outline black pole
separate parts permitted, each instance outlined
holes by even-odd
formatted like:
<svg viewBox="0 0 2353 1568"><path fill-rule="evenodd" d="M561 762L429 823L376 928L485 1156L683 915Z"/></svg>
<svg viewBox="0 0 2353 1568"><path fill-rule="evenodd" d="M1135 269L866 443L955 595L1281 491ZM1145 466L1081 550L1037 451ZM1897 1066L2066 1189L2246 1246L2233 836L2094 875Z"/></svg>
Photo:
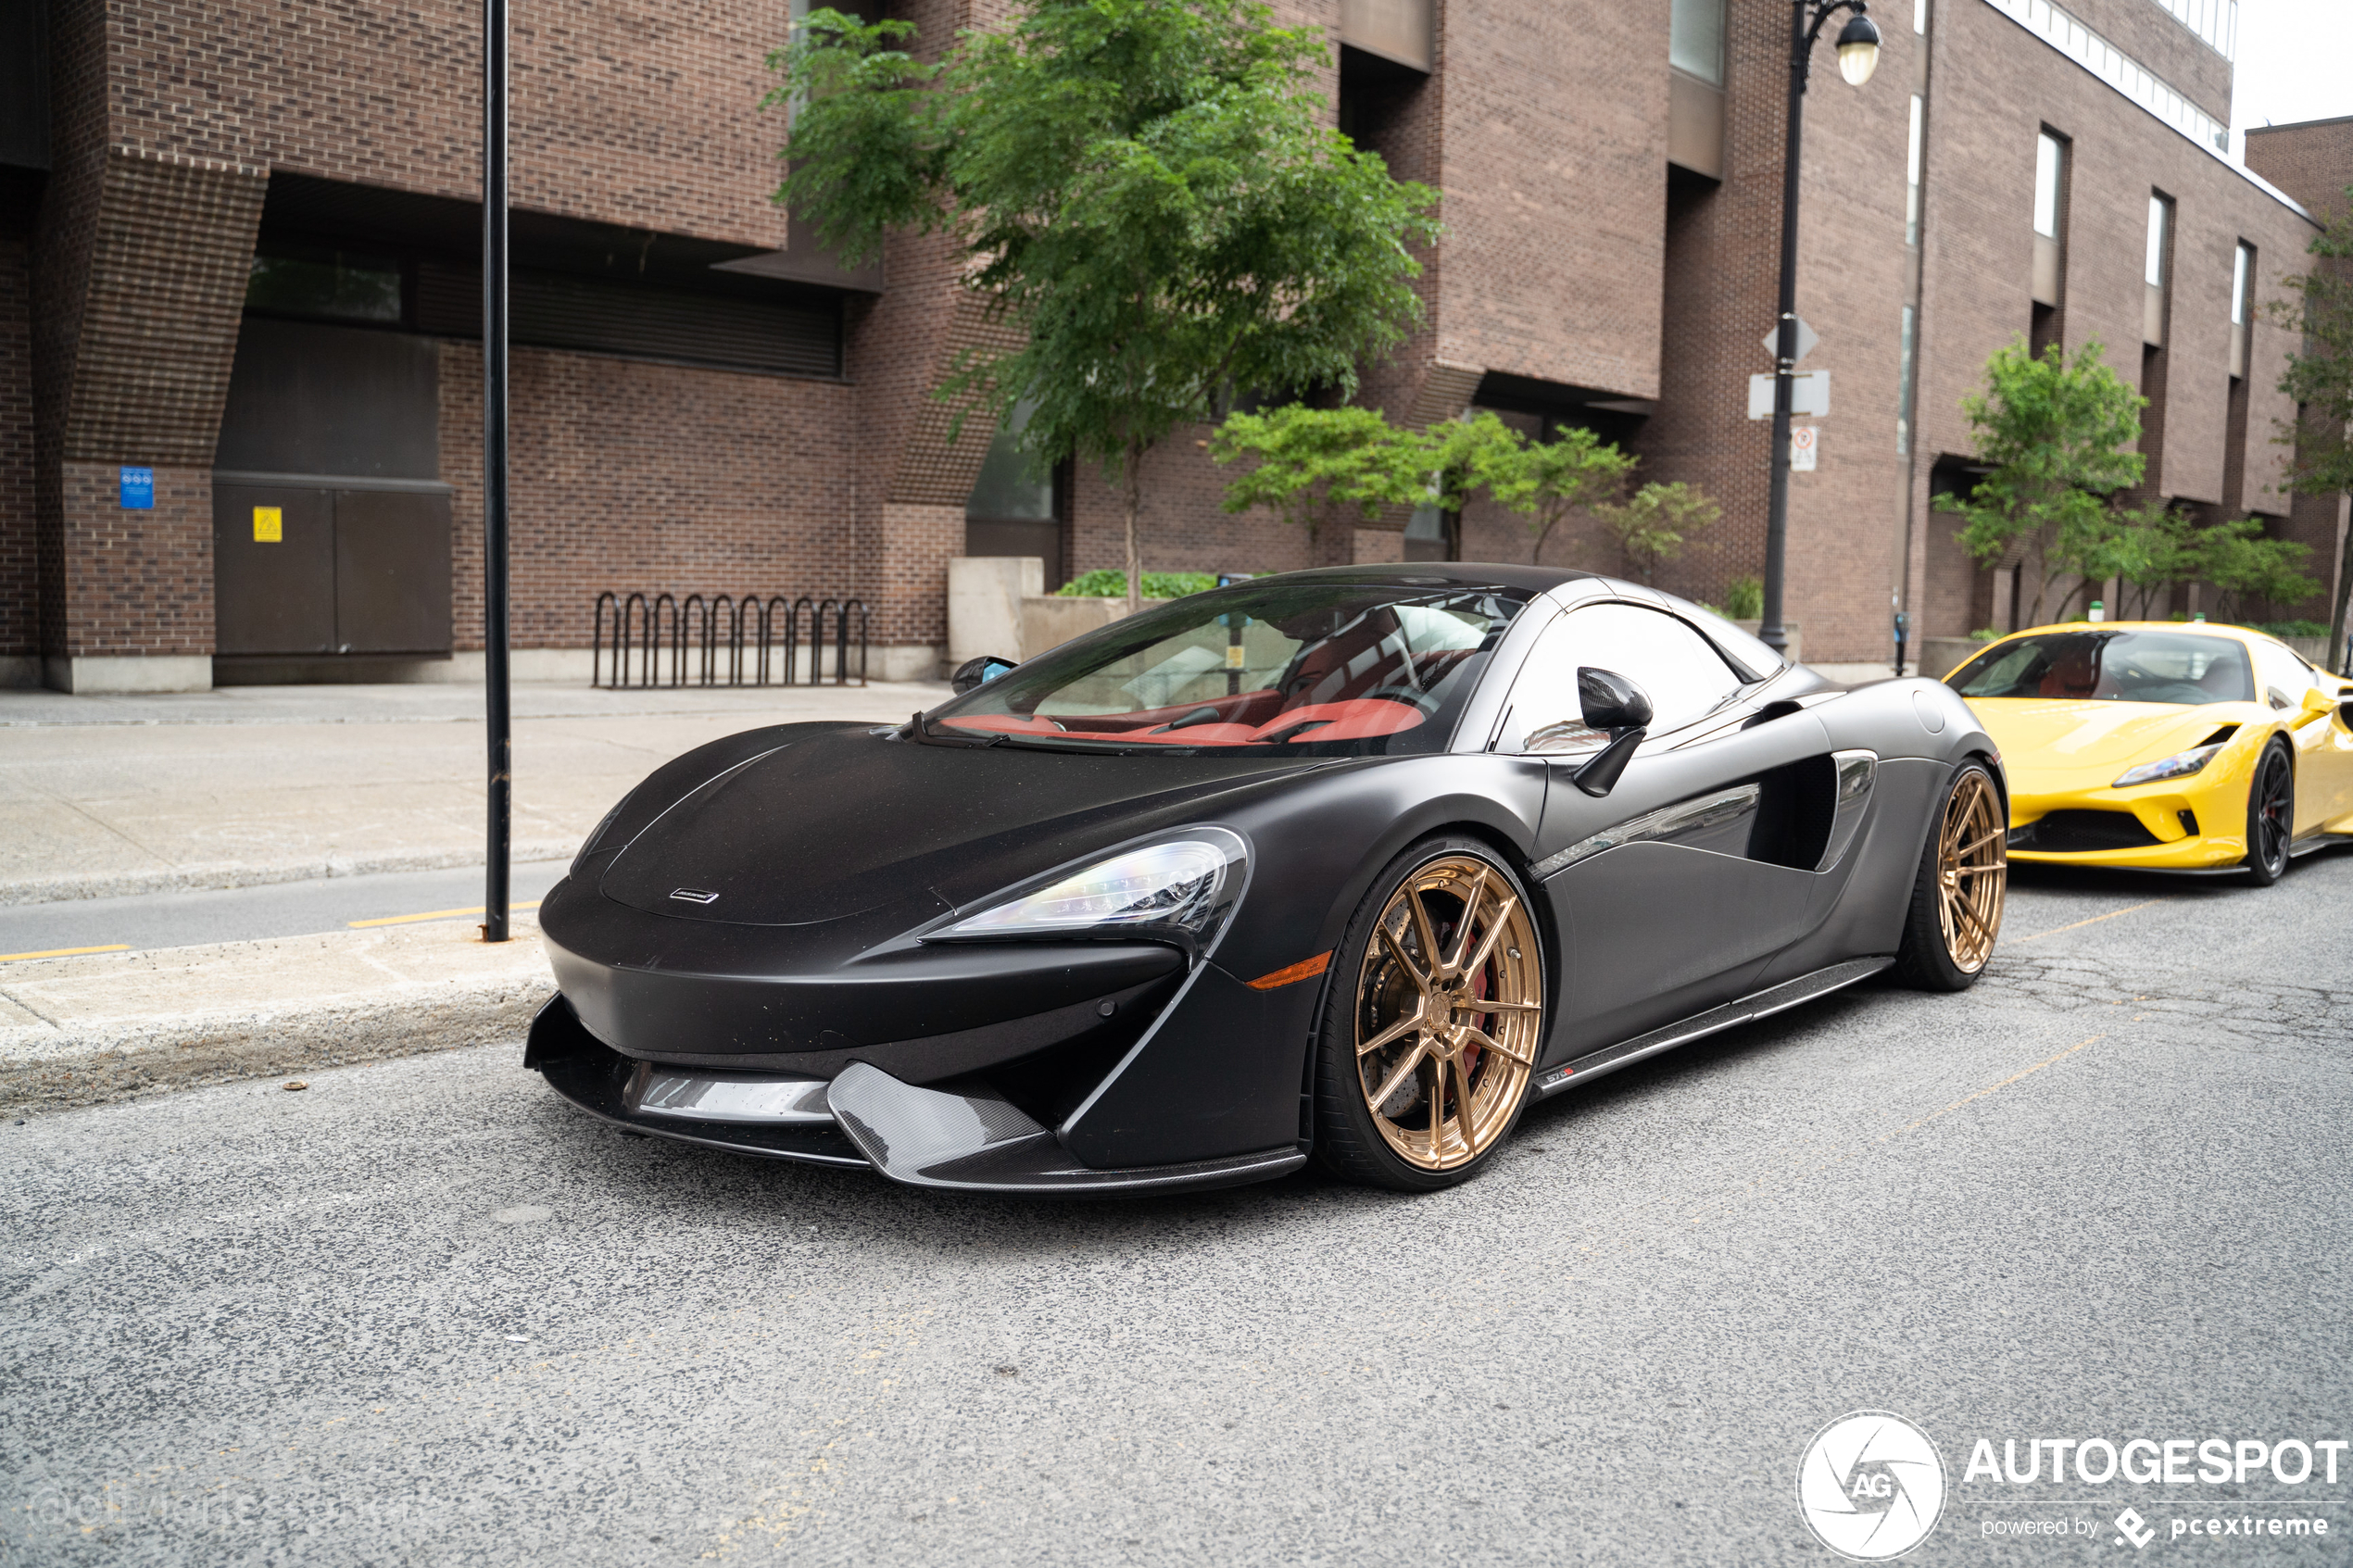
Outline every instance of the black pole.
<svg viewBox="0 0 2353 1568"><path fill-rule="evenodd" d="M1787 636L1783 622L1790 474L1790 442L1793 391L1793 373L1797 352L1795 296L1803 108L1813 38L1807 28L1809 0L1792 0L1792 29L1785 147L1769 500L1759 637L1778 653L1786 653Z"/></svg>
<svg viewBox="0 0 2353 1568"><path fill-rule="evenodd" d="M488 741L486 881L484 940L494 943L510 939L511 758L508 604L509 357L508 352L508 124L509 33L506 0L485 0L484 169L484 500L485 700Z"/></svg>

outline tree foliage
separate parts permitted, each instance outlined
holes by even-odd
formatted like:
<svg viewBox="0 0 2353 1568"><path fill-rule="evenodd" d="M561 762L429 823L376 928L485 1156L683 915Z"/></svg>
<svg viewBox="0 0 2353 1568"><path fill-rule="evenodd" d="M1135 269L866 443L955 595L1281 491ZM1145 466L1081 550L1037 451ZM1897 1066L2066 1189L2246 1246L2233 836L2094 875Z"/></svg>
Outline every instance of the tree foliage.
<svg viewBox="0 0 2353 1568"><path fill-rule="evenodd" d="M2215 610L2219 619L2229 619L2251 600L2294 603L2318 591L2319 585L2304 570L2310 552L2303 543L2265 538L2262 521L2253 517L2201 524L2192 513L2159 501L2112 510L2109 532L2087 559L2093 580L2120 577L2132 599L2117 608L2123 619L2146 619L2158 608L2175 585L2192 582L2210 583L2221 595Z"/></svg>
<svg viewBox="0 0 2353 1568"><path fill-rule="evenodd" d="M1139 596L1140 471L1147 454L1179 426L1207 420L1221 388L1353 391L1359 363L1399 343L1419 311L1409 245L1435 237L1432 191L1391 180L1382 161L1326 125L1321 79L1329 47L1319 30L1277 28L1255 0L1030 0L1002 32L964 31L936 66L907 53L912 26L819 10L770 62L784 79L767 101L790 107L789 173L777 195L853 263L875 254L892 229L945 233L962 257L964 283L1024 334L1019 348L965 354L939 391L967 411L1000 417L1018 400L1033 406L1025 437L1031 451L1097 460L1125 491L1131 605Z"/></svg>
<svg viewBox="0 0 2353 1568"><path fill-rule="evenodd" d="M1227 484L1222 505L1230 513L1265 506L1314 538L1326 519L1349 516L1369 522L1387 506L1412 503L1421 496L1432 459L1432 445L1423 434L1391 425L1378 410L1355 407L1316 408L1292 404L1264 412L1238 411L1228 416L1212 438L1212 456L1223 465L1247 458L1255 460Z"/></svg>
<svg viewBox="0 0 2353 1568"><path fill-rule="evenodd" d="M2273 320L2299 335L2301 350L2292 350L2280 389L2298 404L2300 422L2280 422L2274 440L2295 451L2287 483L2294 491L2324 497L2353 492L2353 187L2347 188L2347 202L2308 248L2316 260L2311 271L2285 281L2294 296L2271 302ZM2353 532L2348 532L2340 561L2329 630L2331 668L2346 668L2347 598L2353 596Z"/></svg>
<svg viewBox="0 0 2353 1568"><path fill-rule="evenodd" d="M1989 361L1987 389L1964 399L1963 408L1977 434L1977 457L1992 470L1967 495L1939 495L1936 506L1964 518L1959 542L1982 562L1993 562L2023 539L2040 563L2029 624L2041 623L2052 588L2065 576L2094 576L2115 531L2108 497L2142 479L2145 460L2132 449L2140 435L2139 411L2146 402L2104 363L2104 346L2094 339L2070 358L2057 344L2035 357L2021 340L1995 352Z"/></svg>
<svg viewBox="0 0 2353 1568"><path fill-rule="evenodd" d="M1515 439L1510 445L1493 446L1481 453L1474 471L1500 505L1527 516L1531 564L1539 560L1543 545L1559 522L1575 510L1595 511L1610 521L1606 505L1619 494L1637 460L1584 427L1562 427L1549 443ZM1658 556L1652 554L1648 566L1655 568ZM1690 487L1673 486L1679 496ZM1623 543L1627 536L1610 522Z"/></svg>
<svg viewBox="0 0 2353 1568"><path fill-rule="evenodd" d="M1254 459L1227 488L1224 504L1230 512L1264 506L1313 534L1326 519L1352 515L1367 522L1387 506L1425 505L1457 512L1479 493L1528 519L1532 562L1561 521L1580 509L1598 516L1647 582L1660 562L1679 556L1688 534L1714 523L1721 508L1690 483L1649 484L1621 505L1617 500L1639 460L1581 427L1565 427L1550 441L1532 441L1491 412L1417 432L1393 425L1379 411L1356 408L1315 408L1294 405L1266 412L1238 412L1228 417L1213 440L1212 453L1220 463Z"/></svg>
<svg viewBox="0 0 2353 1568"><path fill-rule="evenodd" d="M1648 483L1624 502L1604 504L1595 510L1646 583L1654 583L1658 564L1679 558L1692 534L1713 525L1721 516L1721 507L1693 484Z"/></svg>

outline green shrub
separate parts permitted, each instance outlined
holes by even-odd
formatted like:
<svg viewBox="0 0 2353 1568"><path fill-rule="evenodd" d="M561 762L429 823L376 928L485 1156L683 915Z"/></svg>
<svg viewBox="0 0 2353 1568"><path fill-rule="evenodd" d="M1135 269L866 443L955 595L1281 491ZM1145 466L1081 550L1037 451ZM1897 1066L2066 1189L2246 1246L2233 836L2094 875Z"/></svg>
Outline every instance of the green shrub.
<svg viewBox="0 0 2353 1568"><path fill-rule="evenodd" d="M2321 638L2329 635L2329 627L2324 623L2308 619L2271 622L2248 622L2250 629L2280 638Z"/></svg>
<svg viewBox="0 0 2353 1568"><path fill-rule="evenodd" d="M1141 595L1148 598L1174 599L1214 588L1217 583L1214 574L1196 572L1149 572L1142 573ZM1116 569L1104 569L1084 574L1056 591L1063 596L1104 597L1124 597L1128 590L1126 571Z"/></svg>
<svg viewBox="0 0 2353 1568"><path fill-rule="evenodd" d="M1733 579L1726 587L1724 615L1735 621L1759 619L1762 613L1763 585L1760 576L1743 576Z"/></svg>
<svg viewBox="0 0 2353 1568"><path fill-rule="evenodd" d="M1969 633L1969 641L1981 644L1990 643L2005 634L1991 628L1981 628Z"/></svg>

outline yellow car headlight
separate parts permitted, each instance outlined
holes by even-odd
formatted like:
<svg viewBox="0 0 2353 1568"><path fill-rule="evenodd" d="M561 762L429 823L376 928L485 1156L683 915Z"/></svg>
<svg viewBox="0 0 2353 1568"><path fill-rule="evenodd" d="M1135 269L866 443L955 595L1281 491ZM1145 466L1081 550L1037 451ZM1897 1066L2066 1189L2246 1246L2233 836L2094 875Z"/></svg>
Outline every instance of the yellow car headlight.
<svg viewBox="0 0 2353 1568"><path fill-rule="evenodd" d="M2184 750L2163 759L2133 767L2114 780L2111 787L2122 787L2189 776L2200 771L2209 759L2223 748L2223 744L2213 744Z"/></svg>

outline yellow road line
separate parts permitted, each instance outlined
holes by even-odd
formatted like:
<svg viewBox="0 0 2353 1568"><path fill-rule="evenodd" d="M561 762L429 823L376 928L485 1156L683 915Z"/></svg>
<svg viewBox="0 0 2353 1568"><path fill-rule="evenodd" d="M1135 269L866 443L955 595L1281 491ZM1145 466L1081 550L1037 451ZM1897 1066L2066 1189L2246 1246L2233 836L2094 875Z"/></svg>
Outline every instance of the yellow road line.
<svg viewBox="0 0 2353 1568"><path fill-rule="evenodd" d="M2159 898L2048 930L2014 939L2020 941L2028 941L2076 929L2151 907L2166 900Z"/></svg>
<svg viewBox="0 0 2353 1568"><path fill-rule="evenodd" d="M355 928L375 927L401 923L418 922L486 914L486 906L471 907L390 917L383 917L347 922L347 926ZM533 900L510 904L510 910L519 911L535 909L542 901Z"/></svg>
<svg viewBox="0 0 2353 1568"><path fill-rule="evenodd" d="M102 946L73 947L7 954L0 954L0 962L26 960L34 960L129 950L130 944L113 944Z"/></svg>

